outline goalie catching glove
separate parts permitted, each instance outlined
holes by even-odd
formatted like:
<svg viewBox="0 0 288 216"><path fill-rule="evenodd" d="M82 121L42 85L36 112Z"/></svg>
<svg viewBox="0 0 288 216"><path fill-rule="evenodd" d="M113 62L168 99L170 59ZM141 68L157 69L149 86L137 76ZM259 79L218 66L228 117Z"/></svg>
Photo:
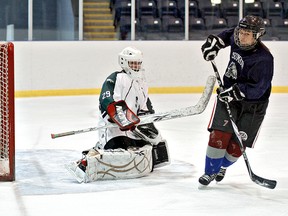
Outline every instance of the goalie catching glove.
<svg viewBox="0 0 288 216"><path fill-rule="evenodd" d="M244 99L245 97L244 93L242 92L241 91L237 84L234 84L234 85L227 89L221 90L223 89L219 88L218 87L217 92L219 100L223 102L240 101Z"/></svg>
<svg viewBox="0 0 288 216"><path fill-rule="evenodd" d="M133 112L127 105L125 101L121 100L119 101L110 103L107 108L107 112L109 116L111 121L116 123L119 126L120 130L124 130L122 131L128 130L132 130L136 127L134 126L140 122L140 120L137 115L133 113Z"/></svg>
<svg viewBox="0 0 288 216"><path fill-rule="evenodd" d="M222 39L214 35L209 35L205 42L202 46L201 48L203 56L206 61L209 61L214 60L218 53L220 49L221 49L225 47L225 44Z"/></svg>

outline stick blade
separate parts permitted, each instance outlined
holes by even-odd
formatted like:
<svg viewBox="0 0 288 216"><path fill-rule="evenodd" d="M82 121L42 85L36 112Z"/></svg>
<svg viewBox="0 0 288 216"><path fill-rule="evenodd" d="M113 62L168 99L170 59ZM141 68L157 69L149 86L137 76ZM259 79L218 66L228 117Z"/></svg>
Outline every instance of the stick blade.
<svg viewBox="0 0 288 216"><path fill-rule="evenodd" d="M214 86L216 81L216 77L214 76L209 76L207 79L205 87L200 99L199 100L196 105L191 106L183 108L171 110L166 112L158 113L151 114L149 115L140 116L140 122L138 125L157 122L167 120L178 118L187 117L189 116L201 114L206 108L213 92Z"/></svg>
<svg viewBox="0 0 288 216"><path fill-rule="evenodd" d="M266 179L256 175L253 173L251 177L252 181L259 185L270 189L274 189L276 187L277 183L277 181L276 180L272 180Z"/></svg>

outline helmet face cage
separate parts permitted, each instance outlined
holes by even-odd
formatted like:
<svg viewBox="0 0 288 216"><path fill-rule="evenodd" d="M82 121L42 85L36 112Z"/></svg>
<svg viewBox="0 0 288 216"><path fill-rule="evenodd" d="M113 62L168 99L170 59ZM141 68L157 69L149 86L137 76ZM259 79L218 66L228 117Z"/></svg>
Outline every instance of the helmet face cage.
<svg viewBox="0 0 288 216"><path fill-rule="evenodd" d="M143 60L143 55L141 51L133 47L128 47L121 51L118 56L119 64L124 71L133 79L137 79L142 78L143 74L143 70L141 65ZM132 69L129 65L129 62L137 62L138 67L133 67Z"/></svg>
<svg viewBox="0 0 288 216"><path fill-rule="evenodd" d="M242 49L244 50L248 50L253 49L260 39L260 37L264 35L265 33L265 25L263 19L260 17L249 15L240 20L238 25L234 30L234 40L237 45L238 46ZM251 44L247 45L244 45L240 43L239 36L239 32L241 29L248 30L252 31L255 42Z"/></svg>

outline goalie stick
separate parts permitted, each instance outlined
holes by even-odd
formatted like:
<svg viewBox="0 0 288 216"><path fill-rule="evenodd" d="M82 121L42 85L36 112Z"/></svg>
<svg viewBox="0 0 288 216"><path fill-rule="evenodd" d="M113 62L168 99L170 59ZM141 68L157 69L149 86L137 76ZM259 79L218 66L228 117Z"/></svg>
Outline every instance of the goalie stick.
<svg viewBox="0 0 288 216"><path fill-rule="evenodd" d="M277 181L273 180L266 179L259 176L253 173L243 144L242 141L242 139L237 126L234 121L233 118L229 104L227 101L225 101L226 107L234 132L235 136L236 135L243 157L245 161L248 172L250 177L252 181L261 186L268 188L273 189L276 187ZM223 87L223 84L218 71L216 64L214 60L211 61L213 67L216 78L219 85L219 87Z"/></svg>
<svg viewBox="0 0 288 216"><path fill-rule="evenodd" d="M152 114L148 115L140 116L140 121L137 125L147 124L150 123L179 118L195 115L201 114L206 108L212 94L214 86L216 80L215 76L209 76L207 79L206 85L204 91L201 96L201 97L196 105L187 107L185 108L175 109L170 111L159 113ZM118 127L117 124L116 124L111 123L104 126L97 127L93 127L85 129L55 134L51 134L52 139L60 137L78 134L82 133L89 132L112 127Z"/></svg>

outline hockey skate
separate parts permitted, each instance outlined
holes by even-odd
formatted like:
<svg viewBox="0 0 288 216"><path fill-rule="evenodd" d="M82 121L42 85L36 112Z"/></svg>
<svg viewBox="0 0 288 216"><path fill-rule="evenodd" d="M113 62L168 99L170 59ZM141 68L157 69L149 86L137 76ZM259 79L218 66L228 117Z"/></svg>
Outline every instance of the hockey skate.
<svg viewBox="0 0 288 216"><path fill-rule="evenodd" d="M79 183L86 182L86 175L85 171L84 167L85 168L81 162L82 161L78 161L76 162L72 162L68 164L65 165L65 167L69 172Z"/></svg>
<svg viewBox="0 0 288 216"><path fill-rule="evenodd" d="M210 184L210 182L212 182L215 178L217 174L207 175L208 174L203 174L199 179L199 183L204 186L206 186Z"/></svg>
<svg viewBox="0 0 288 216"><path fill-rule="evenodd" d="M216 182L218 182L222 181L225 176L226 170L228 168L221 167L220 171L218 172L215 178Z"/></svg>

